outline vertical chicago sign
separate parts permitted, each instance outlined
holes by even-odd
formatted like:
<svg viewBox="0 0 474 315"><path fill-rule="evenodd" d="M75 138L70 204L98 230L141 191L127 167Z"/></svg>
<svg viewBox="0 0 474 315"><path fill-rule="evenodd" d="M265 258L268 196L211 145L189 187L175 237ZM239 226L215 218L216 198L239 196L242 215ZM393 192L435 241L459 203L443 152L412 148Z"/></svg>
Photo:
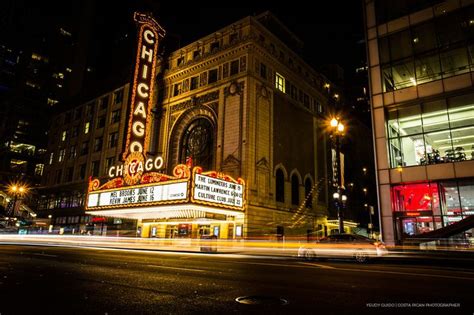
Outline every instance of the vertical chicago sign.
<svg viewBox="0 0 474 315"><path fill-rule="evenodd" d="M153 169L159 169L164 165L161 156L153 160L146 158L148 143L149 143L151 122L150 115L153 104L153 88L155 80L158 47L159 41L165 36L165 31L151 16L137 12L135 12L134 19L137 24L138 32L138 42L135 67L131 90L131 96L129 100L129 116L126 139L125 149L123 155L124 164L110 167L109 176L111 177L123 175L125 181L129 186L139 182L144 171L149 171Z"/></svg>

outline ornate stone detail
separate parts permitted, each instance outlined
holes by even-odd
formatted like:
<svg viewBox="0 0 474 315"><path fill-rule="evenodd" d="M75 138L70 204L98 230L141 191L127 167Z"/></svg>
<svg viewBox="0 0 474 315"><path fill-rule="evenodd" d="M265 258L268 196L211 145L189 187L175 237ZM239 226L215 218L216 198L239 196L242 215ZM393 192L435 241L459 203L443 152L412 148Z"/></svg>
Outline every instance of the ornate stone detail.
<svg viewBox="0 0 474 315"><path fill-rule="evenodd" d="M257 92L257 96L259 97L268 98L269 96L269 92L267 88L263 85L257 84L257 88L256 86Z"/></svg>
<svg viewBox="0 0 474 315"><path fill-rule="evenodd" d="M178 117L179 115L177 114L173 114L175 115L171 115L170 118L170 126L169 124L170 128L171 128Z"/></svg>
<svg viewBox="0 0 474 315"><path fill-rule="evenodd" d="M208 106L213 110L216 116L218 116L218 102L212 102L214 103L205 104Z"/></svg>
<svg viewBox="0 0 474 315"><path fill-rule="evenodd" d="M224 89L224 94L226 97L230 95L231 96L235 95L236 94L242 94L244 87L244 82L239 82L233 81L229 86Z"/></svg>
<svg viewBox="0 0 474 315"><path fill-rule="evenodd" d="M268 161L267 160L265 157L263 157L258 161L257 161L256 165L258 169L269 171L270 170Z"/></svg>
<svg viewBox="0 0 474 315"><path fill-rule="evenodd" d="M171 107L171 113L174 113L180 111L203 104L219 99L219 90L217 90L212 92L205 94L201 96L193 97L185 101L172 106Z"/></svg>
<svg viewBox="0 0 474 315"><path fill-rule="evenodd" d="M241 166L240 165L240 160L236 158L236 157L231 154L229 155L228 155L224 161L223 166L223 168L227 169L228 168L232 168Z"/></svg>

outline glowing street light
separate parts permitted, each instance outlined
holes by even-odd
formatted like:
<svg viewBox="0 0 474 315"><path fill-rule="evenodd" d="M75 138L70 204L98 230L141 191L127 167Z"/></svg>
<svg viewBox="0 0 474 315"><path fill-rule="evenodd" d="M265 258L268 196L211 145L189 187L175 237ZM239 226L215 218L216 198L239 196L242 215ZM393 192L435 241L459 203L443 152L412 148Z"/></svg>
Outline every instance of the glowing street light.
<svg viewBox="0 0 474 315"><path fill-rule="evenodd" d="M335 167L333 167L333 171L338 175L334 177L335 181L335 185L336 191L333 195L334 201L337 209L339 228L339 233L344 233L343 212L341 208L341 203L343 207L347 201L347 197L343 193L343 181L341 167L340 154L341 146L340 141L340 137L344 135L345 127L342 121L337 117L332 117L329 122L331 136L332 142L335 148L336 154Z"/></svg>

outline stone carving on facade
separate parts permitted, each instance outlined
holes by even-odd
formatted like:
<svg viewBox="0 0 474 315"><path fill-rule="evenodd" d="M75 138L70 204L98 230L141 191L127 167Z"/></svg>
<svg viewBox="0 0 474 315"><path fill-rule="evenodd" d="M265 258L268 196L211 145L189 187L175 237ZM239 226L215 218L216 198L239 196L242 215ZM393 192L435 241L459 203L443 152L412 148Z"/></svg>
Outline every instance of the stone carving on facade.
<svg viewBox="0 0 474 315"><path fill-rule="evenodd" d="M269 92L267 88L263 85L257 84L257 88L256 86L257 92L257 97L269 98Z"/></svg>
<svg viewBox="0 0 474 315"><path fill-rule="evenodd" d="M261 158L261 159L256 162L256 168L260 170L269 172L270 170L269 164L266 158L264 157Z"/></svg>
<svg viewBox="0 0 474 315"><path fill-rule="evenodd" d="M193 107L214 101L219 99L219 90L217 90L212 92L205 94L201 96L195 96L185 101L172 106L170 110L172 114L176 112L182 111L187 109Z"/></svg>
<svg viewBox="0 0 474 315"><path fill-rule="evenodd" d="M230 95L231 96L238 94L242 94L244 87L244 82L239 82L233 81L229 86L224 89L224 94L226 97Z"/></svg>

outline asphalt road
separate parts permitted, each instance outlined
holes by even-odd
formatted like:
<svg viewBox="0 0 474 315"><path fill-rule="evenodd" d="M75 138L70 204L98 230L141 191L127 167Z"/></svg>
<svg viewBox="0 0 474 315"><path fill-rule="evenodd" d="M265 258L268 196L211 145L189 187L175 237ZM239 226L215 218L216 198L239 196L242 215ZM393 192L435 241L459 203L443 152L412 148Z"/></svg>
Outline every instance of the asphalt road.
<svg viewBox="0 0 474 315"><path fill-rule="evenodd" d="M474 283L474 270L465 265L461 267L448 265L430 266L422 264L374 262L362 265L344 261L305 262L294 259L277 259L231 255L176 253L15 245L0 245L0 314L233 314L470 314L474 314L474 300L472 294ZM254 296L247 301L262 304L242 304L235 301L237 297Z"/></svg>

